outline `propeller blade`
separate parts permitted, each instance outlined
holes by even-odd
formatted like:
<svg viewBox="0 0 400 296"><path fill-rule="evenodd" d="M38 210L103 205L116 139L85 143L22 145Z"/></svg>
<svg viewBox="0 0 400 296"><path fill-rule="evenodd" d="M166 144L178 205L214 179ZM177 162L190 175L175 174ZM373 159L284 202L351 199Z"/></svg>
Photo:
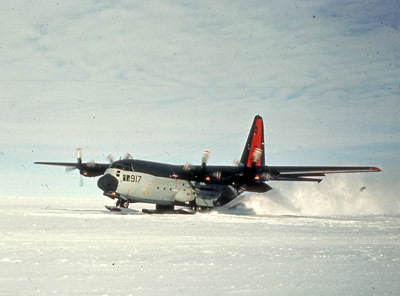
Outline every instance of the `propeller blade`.
<svg viewBox="0 0 400 296"><path fill-rule="evenodd" d="M184 171L186 171L190 170L190 166L189 162L186 162L183 167Z"/></svg>
<svg viewBox="0 0 400 296"><path fill-rule="evenodd" d="M125 159L132 159L132 157L130 153L126 153L124 160Z"/></svg>
<svg viewBox="0 0 400 296"><path fill-rule="evenodd" d="M87 166L90 167L94 168L96 165L95 161L93 160L89 163L87 163Z"/></svg>
<svg viewBox="0 0 400 296"><path fill-rule="evenodd" d="M65 169L66 172L70 172L76 169L76 167L70 166L66 166Z"/></svg>
<svg viewBox="0 0 400 296"><path fill-rule="evenodd" d="M262 154L262 150L259 148L255 148L252 156L253 158L253 163L255 163L256 164L259 160Z"/></svg>
<svg viewBox="0 0 400 296"><path fill-rule="evenodd" d="M217 171L212 174L212 175L215 179L220 180L221 178L221 172L219 171Z"/></svg>
<svg viewBox="0 0 400 296"><path fill-rule="evenodd" d="M76 149L76 153L78 164L81 164L82 162L82 153L81 148L77 148L79 149Z"/></svg>
<svg viewBox="0 0 400 296"><path fill-rule="evenodd" d="M206 167L205 166L209 158L210 153L211 153L210 151L206 149L207 150L203 150L202 165L202 167Z"/></svg>
<svg viewBox="0 0 400 296"><path fill-rule="evenodd" d="M79 183L80 187L83 187L84 185L84 183L82 175L80 175L80 182Z"/></svg>
<svg viewBox="0 0 400 296"><path fill-rule="evenodd" d="M110 153L107 157L107 160L111 163L115 162L114 161L113 157Z"/></svg>

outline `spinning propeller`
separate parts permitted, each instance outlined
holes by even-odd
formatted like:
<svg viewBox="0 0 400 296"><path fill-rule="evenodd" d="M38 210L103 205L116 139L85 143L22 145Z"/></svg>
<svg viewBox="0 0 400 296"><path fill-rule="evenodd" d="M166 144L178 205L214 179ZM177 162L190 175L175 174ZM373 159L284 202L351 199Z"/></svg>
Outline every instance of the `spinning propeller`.
<svg viewBox="0 0 400 296"><path fill-rule="evenodd" d="M220 171L216 171L210 172L207 168L207 164L209 157L211 153L210 150L205 149L203 152L202 161L201 166L191 166L187 161L183 167L183 171L187 172L188 177L197 182L208 182L212 180L210 179L215 179L219 180L221 177L221 173Z"/></svg>
<svg viewBox="0 0 400 296"><path fill-rule="evenodd" d="M79 170L79 172L82 176L89 177L93 177L101 175L103 175L105 171L109 166L109 164L104 164L95 163L94 161L85 163L82 162L82 153L81 148L76 149L77 162L75 163L57 162L35 162L35 164L51 165L58 166L64 166L66 169L66 171L71 171L75 169Z"/></svg>
<svg viewBox="0 0 400 296"><path fill-rule="evenodd" d="M115 161L113 156L110 153L107 157L107 160L111 163L113 163ZM124 159L125 160L129 159L133 159L131 154L130 153L126 153ZM120 159L121 161L121 158Z"/></svg>

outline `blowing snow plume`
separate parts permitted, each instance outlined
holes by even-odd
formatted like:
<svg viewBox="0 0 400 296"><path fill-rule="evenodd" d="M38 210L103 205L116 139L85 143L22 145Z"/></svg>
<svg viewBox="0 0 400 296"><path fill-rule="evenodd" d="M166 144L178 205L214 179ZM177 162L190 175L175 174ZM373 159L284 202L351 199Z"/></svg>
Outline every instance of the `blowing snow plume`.
<svg viewBox="0 0 400 296"><path fill-rule="evenodd" d="M320 184L310 184L298 183L294 184L282 183L278 184L274 183L274 189L265 194L249 194L241 197L227 205L230 213L244 214L251 215L301 215L314 216L337 215L393 215L400 214L400 200L396 194L397 190L389 190L389 184L367 181L369 179L363 176L338 175L327 178Z"/></svg>
<svg viewBox="0 0 400 296"><path fill-rule="evenodd" d="M301 213L300 209L296 207L290 199L283 195L277 190L274 190L267 193L269 194L245 194L228 204L224 208L227 213L233 214L250 215L300 215Z"/></svg>

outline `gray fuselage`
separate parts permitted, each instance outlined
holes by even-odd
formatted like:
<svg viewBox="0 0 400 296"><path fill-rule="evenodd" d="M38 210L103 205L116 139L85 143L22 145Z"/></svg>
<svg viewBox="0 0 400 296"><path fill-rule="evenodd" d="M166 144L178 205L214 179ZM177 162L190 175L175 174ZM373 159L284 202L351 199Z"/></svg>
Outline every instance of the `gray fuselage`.
<svg viewBox="0 0 400 296"><path fill-rule="evenodd" d="M152 203L163 205L178 205L187 206L194 205L202 207L211 207L223 205L232 200L238 196L238 191L232 186L217 184L209 184L202 182L191 181L178 177L183 174L183 166L177 166L165 164L155 164L151 162L130 160L122 165L113 165L105 171L103 178L108 178L115 177L116 181L113 188L113 194L106 194L107 196L127 201L131 203L135 202ZM152 174L152 169L157 169L158 175ZM99 183L99 187L104 190L103 186ZM158 168L151 168L154 164Z"/></svg>

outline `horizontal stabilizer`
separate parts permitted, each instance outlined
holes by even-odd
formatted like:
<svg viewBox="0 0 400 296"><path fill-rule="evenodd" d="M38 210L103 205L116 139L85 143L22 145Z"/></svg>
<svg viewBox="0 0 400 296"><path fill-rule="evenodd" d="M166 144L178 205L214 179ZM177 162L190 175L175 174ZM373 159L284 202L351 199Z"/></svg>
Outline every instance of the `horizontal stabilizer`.
<svg viewBox="0 0 400 296"><path fill-rule="evenodd" d="M377 172L382 171L376 167L363 167L341 166L269 166L265 168L269 173L274 173L277 175L289 174L293 174L305 176L310 173L317 174L322 174L343 173L347 173L370 172Z"/></svg>
<svg viewBox="0 0 400 296"><path fill-rule="evenodd" d="M323 173L306 173L298 174L286 173L282 173L278 176L283 177L289 178L292 177L322 177L327 176Z"/></svg>
<svg viewBox="0 0 400 296"><path fill-rule="evenodd" d="M293 177L279 176L272 179L274 181L294 181L311 182L316 182L320 183L322 180L323 179L316 178L298 177Z"/></svg>
<svg viewBox="0 0 400 296"><path fill-rule="evenodd" d="M350 173L373 172L377 172L382 171L378 168L374 167L362 167L340 166L268 166L264 169L267 174L271 175L270 180L273 181L293 181L316 182L321 182L323 178L312 178L315 177L323 177L327 174L342 173Z"/></svg>

